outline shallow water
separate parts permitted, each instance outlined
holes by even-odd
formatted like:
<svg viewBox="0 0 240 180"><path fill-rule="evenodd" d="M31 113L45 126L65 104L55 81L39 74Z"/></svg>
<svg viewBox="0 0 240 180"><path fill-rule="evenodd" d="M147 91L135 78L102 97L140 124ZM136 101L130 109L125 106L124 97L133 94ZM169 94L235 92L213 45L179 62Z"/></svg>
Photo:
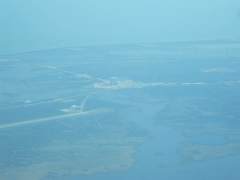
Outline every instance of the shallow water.
<svg viewBox="0 0 240 180"><path fill-rule="evenodd" d="M103 179L185 179L240 179L238 168L240 164L240 125L239 121L240 113L240 99L239 95L240 85L239 73L240 67L240 44L234 43L200 43L173 44L140 44L129 46L115 46L79 48L67 48L10 55L0 57L0 175L0 179L13 180L17 179L24 180L84 179L88 180Z"/></svg>

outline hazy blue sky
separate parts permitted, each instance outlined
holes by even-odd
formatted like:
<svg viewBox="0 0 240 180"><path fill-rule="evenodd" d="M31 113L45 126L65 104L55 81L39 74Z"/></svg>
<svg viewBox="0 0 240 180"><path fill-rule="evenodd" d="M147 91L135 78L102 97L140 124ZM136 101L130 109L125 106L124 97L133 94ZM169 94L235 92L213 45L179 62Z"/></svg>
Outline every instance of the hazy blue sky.
<svg viewBox="0 0 240 180"><path fill-rule="evenodd" d="M151 42L171 41L192 40L225 39L231 39L235 40L240 39L240 0L120 0L118 1L110 0L24 0L0 0L0 54L17 52L56 47L69 46L79 46L93 44L120 43Z"/></svg>

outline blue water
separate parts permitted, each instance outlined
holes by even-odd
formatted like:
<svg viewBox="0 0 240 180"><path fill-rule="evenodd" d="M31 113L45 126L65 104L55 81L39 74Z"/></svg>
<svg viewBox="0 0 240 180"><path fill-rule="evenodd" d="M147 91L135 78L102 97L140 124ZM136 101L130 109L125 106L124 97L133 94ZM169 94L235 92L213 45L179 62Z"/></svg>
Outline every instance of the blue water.
<svg viewBox="0 0 240 180"><path fill-rule="evenodd" d="M240 85L239 73L240 67L240 43L179 43L163 44L138 44L134 45L56 49L9 55L0 57L0 179L13 180L18 179L45 180L74 180L79 179L94 180L105 179L109 180L156 179L167 179L171 180L180 179L188 180L193 179L220 180L240 178L238 168L240 164L240 128L239 117L240 99L239 95Z"/></svg>

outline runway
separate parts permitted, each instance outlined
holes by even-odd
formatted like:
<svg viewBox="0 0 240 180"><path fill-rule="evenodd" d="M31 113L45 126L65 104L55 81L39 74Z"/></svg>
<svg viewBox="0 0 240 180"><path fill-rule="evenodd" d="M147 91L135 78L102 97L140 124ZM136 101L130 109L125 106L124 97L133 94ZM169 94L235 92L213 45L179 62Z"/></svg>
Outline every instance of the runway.
<svg viewBox="0 0 240 180"><path fill-rule="evenodd" d="M103 108L101 109L96 109L87 111L83 111L75 113L64 114L55 116L47 117L36 119L25 121L13 123L5 124L0 125L0 129L2 130L3 129L14 128L22 126L26 126L28 125L42 123L52 121L59 120L63 120L74 117L78 117L83 116L90 115L94 114L99 113L109 112L109 109L105 109Z"/></svg>

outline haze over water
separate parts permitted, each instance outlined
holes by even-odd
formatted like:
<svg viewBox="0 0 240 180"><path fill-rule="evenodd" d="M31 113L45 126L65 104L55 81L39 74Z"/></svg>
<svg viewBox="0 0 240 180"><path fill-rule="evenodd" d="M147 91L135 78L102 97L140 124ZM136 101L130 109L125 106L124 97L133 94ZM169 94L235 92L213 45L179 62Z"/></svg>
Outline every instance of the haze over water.
<svg viewBox="0 0 240 180"><path fill-rule="evenodd" d="M239 40L240 36L240 2L237 0L197 0L171 0L167 1L159 0L132 0L112 1L106 0L100 1L94 0L84 1L70 0L54 1L42 0L43 1L31 0L20 1L14 0L2 1L0 5L0 40L0 54L4 54L27 51L43 49L76 46L109 44L120 44L145 42L186 41L211 40Z"/></svg>
<svg viewBox="0 0 240 180"><path fill-rule="evenodd" d="M0 176L0 180L147 180L151 179L184 180L227 180L236 180L240 178L239 170L240 162L240 94L240 69L239 12L240 2L232 0L194 1L187 0L153 1L99 1L93 0L82 2L76 0L50 1L23 1L9 0L0 4Z"/></svg>

